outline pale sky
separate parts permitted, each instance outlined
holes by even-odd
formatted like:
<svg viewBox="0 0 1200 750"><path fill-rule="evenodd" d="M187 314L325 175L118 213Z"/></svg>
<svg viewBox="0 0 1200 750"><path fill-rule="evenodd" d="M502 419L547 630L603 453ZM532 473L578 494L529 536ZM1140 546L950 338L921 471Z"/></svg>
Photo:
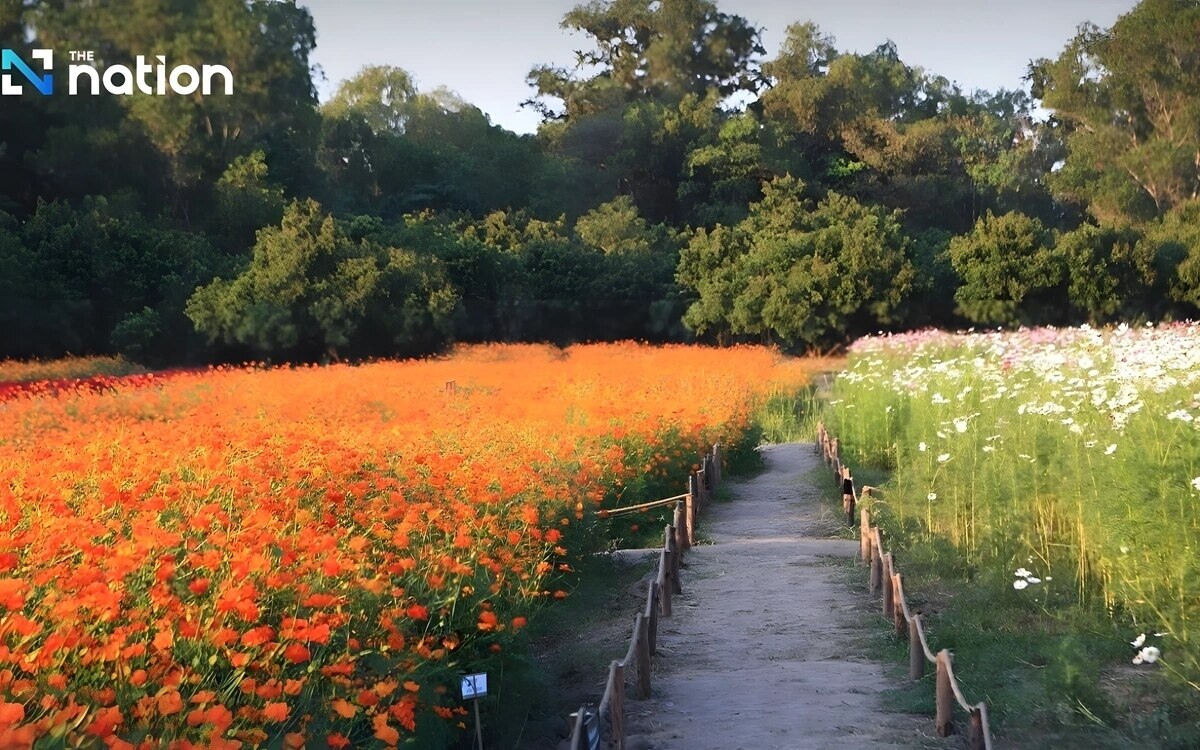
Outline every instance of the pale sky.
<svg viewBox="0 0 1200 750"><path fill-rule="evenodd" d="M579 2L570 0L299 0L314 16L318 43L313 60L327 77L317 87L324 101L339 83L370 63L399 66L414 75L421 91L446 86L490 115L493 122L523 134L537 130L538 116L518 106L533 93L524 80L532 66L545 63L571 67L575 49L590 48L583 39L558 28L563 15ZM1106 27L1137 3L1131 0L717 0L722 12L741 15L764 29L763 40L768 59L776 55L789 23L811 20L837 39L838 49L866 53L888 39L895 42L902 60L953 80L966 90L1021 87L1026 67L1032 59L1057 56L1081 22L1090 21Z"/></svg>

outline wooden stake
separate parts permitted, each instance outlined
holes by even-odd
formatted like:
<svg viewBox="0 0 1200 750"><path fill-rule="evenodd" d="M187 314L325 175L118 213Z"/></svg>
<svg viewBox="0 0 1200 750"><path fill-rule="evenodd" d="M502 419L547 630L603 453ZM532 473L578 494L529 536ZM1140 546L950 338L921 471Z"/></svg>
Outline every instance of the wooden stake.
<svg viewBox="0 0 1200 750"><path fill-rule="evenodd" d="M651 666L650 649L648 635L648 621L639 613L636 618L635 624L637 643L635 651L638 677L638 698L644 700L650 698L651 684L650 664Z"/></svg>
<svg viewBox="0 0 1200 750"><path fill-rule="evenodd" d="M659 590L660 613L664 617L668 618L672 616L672 587L668 579L671 564L669 558L669 554L667 550L660 551L660 562L657 580L656 580Z"/></svg>
<svg viewBox="0 0 1200 750"><path fill-rule="evenodd" d="M968 750L985 750L986 744L981 709L975 708L970 712L968 721L967 744Z"/></svg>
<svg viewBox="0 0 1200 750"><path fill-rule="evenodd" d="M879 547L872 543L871 548L871 563L869 585L869 590L872 594L879 590L882 582L882 560ZM873 529L872 537L876 536Z"/></svg>
<svg viewBox="0 0 1200 750"><path fill-rule="evenodd" d="M689 479L689 492L685 499L685 520L684 525L685 531L683 549L689 549L693 546L694 542L695 504L695 498L691 491L691 486L694 485L694 479Z"/></svg>
<svg viewBox="0 0 1200 750"><path fill-rule="evenodd" d="M613 661L610 670L610 677L613 681L612 701L610 707L610 718L612 725L612 733L613 747L619 750L624 750L625 742L624 710L625 688L625 666L619 661Z"/></svg>
<svg viewBox="0 0 1200 750"><path fill-rule="evenodd" d="M883 556L881 576L882 578L882 604L884 617L890 620L894 618L895 607L893 582L894 580L891 573L891 553L888 553Z"/></svg>
<svg viewBox="0 0 1200 750"><path fill-rule="evenodd" d="M656 655L657 651L657 636L659 613L659 600L661 588L659 581L651 581L649 589L647 602L644 614L648 624L647 632L649 652L651 656Z"/></svg>
<svg viewBox="0 0 1200 750"><path fill-rule="evenodd" d="M944 737L953 733L952 705L954 701L953 691L950 682L949 664L951 659L951 651L943 650L937 653L936 674L936 709L935 728L938 735Z"/></svg>
<svg viewBox="0 0 1200 750"><path fill-rule="evenodd" d="M680 571L680 558L677 534L675 529L668 527L667 540L667 544L666 548L668 553L669 565L668 573L670 581L670 587L666 594L668 596L675 594L683 594L679 575Z"/></svg>
<svg viewBox="0 0 1200 750"><path fill-rule="evenodd" d="M869 512L865 507L860 509L860 559L865 563L870 564L871 556L870 531L870 517Z"/></svg>
<svg viewBox="0 0 1200 750"><path fill-rule="evenodd" d="M920 680L925 676L926 661L923 647L921 643L919 615L915 615L908 623L908 634L910 645L909 678L913 680Z"/></svg>

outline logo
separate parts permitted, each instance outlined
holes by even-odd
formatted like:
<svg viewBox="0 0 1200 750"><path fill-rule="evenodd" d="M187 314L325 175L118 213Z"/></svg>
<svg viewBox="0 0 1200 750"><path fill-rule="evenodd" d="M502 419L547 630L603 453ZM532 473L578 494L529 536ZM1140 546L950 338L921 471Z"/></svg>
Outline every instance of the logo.
<svg viewBox="0 0 1200 750"><path fill-rule="evenodd" d="M168 67L166 57L160 54L153 57L157 64L148 61L146 56L137 55L133 67L117 64L100 67L95 63L95 53L90 51L70 51L67 69L67 94L73 97L82 93L97 96L103 91L111 95L132 96L137 92L153 96L179 95L184 96L211 96L215 90L228 96L234 93L233 73L225 65L179 65ZM14 50L4 49L0 52L3 72L0 81L0 96L21 96L25 87L17 82L22 77L44 97L54 94L53 50L37 49L29 52L28 59L39 62L44 73L39 74Z"/></svg>
<svg viewBox="0 0 1200 750"><path fill-rule="evenodd" d="M49 73L53 68L53 51L48 49L35 49L29 55L32 60L40 61L42 69L47 72L43 75L37 74L24 59L11 49L3 49L0 53L0 70L5 71L0 77L0 94L7 96L20 96L24 87L14 82L15 75L9 71L15 70L43 96L50 96L53 92L54 77Z"/></svg>

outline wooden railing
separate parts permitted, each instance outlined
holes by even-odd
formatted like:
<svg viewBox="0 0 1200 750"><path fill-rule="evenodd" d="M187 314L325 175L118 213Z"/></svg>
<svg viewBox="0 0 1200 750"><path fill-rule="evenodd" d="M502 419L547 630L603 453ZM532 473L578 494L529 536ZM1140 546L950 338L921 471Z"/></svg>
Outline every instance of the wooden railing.
<svg viewBox="0 0 1200 750"><path fill-rule="evenodd" d="M909 641L909 679L918 680L925 676L927 664L933 664L936 670L935 691L936 707L935 728L939 736L948 736L955 731L953 712L955 701L967 714L967 746L969 750L993 750L986 702L971 704L965 697L953 672L953 656L951 650L943 649L934 653L929 645L919 613L911 612L906 601L901 574L896 569L892 554L885 552L880 529L872 526L869 508L863 507L859 510L861 559L869 565L869 588L872 594L881 592L883 616L894 624L896 635ZM832 468L835 479L842 488L843 508L848 526L854 524L856 507L861 499L869 499L873 491L872 487L864 487L860 496L855 486L850 468L841 461L839 440L829 435L823 423L818 423L818 446L827 464Z"/></svg>
<svg viewBox="0 0 1200 750"><path fill-rule="evenodd" d="M721 450L718 444L701 458L699 469L690 473L686 493L659 501L602 512L601 516L608 517L670 505L674 506L673 522L664 528L664 545L659 551L657 574L649 585L644 607L635 616L629 645L623 659L611 661L605 688L598 706L586 704L572 715L572 731L569 744L570 750L624 750L626 740L625 719L626 683L631 671L637 678L634 683L638 699L649 699L651 690L652 657L656 655L659 619L672 616L672 596L683 593L679 575L683 553L695 544L695 531L698 515L708 504L721 479Z"/></svg>

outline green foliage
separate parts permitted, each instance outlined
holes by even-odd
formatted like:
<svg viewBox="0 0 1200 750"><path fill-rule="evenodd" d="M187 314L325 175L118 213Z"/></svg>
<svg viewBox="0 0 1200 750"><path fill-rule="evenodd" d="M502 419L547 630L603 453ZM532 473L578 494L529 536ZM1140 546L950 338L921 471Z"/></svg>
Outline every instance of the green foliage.
<svg viewBox="0 0 1200 750"><path fill-rule="evenodd" d="M540 97L554 97L565 102L565 117L575 117L603 108L612 101L611 92L626 100L665 96L678 99L687 94L704 94L711 90L724 97L742 90L756 90L759 81L753 66L755 56L766 52L760 45L760 31L744 18L720 12L710 0L594 0L567 13L561 26L588 36L596 48L579 54L579 63L599 70L591 79L578 80L565 70L548 66L535 67L528 77Z"/></svg>
<svg viewBox="0 0 1200 750"><path fill-rule="evenodd" d="M119 350L114 335L130 316L144 316L148 308L157 322L153 334L142 324L142 343L149 347L140 353L183 359L193 344L183 312L184 301L197 284L211 278L223 268L223 262L204 237L166 227L116 203L94 198L78 209L62 203L42 203L33 217L22 227L19 240L13 232L0 230L0 266L12 271L1 275L10 289L0 297L0 319L15 321L15 337L6 340L6 354L21 356L55 356L74 351L109 353ZM127 342L127 334L121 333L121 344Z"/></svg>
<svg viewBox="0 0 1200 750"><path fill-rule="evenodd" d="M309 358L326 356L337 359L342 351L369 355L380 351L410 353L428 352L448 338L459 295L447 284L440 267L410 251L350 239L334 218L325 214L315 201L295 202L285 212L281 227L260 231L248 269L232 280L219 279L198 290L186 307L189 316L210 341L244 345L258 355Z"/></svg>
<svg viewBox="0 0 1200 750"><path fill-rule="evenodd" d="M995 216L990 212L978 221L972 233L951 239L949 251L953 268L964 281L955 294L963 315L976 322L1010 324L1047 318L1058 303L1065 276L1065 262L1053 245L1053 238L1039 220L1016 213Z"/></svg>
<svg viewBox="0 0 1200 750"><path fill-rule="evenodd" d="M804 197L805 185L794 178L781 178L765 186L763 201L752 205L749 217L735 227L697 231L681 258L678 281L700 297L686 312L685 323L699 333L713 332L736 335L755 335L793 345L828 344L866 326L890 325L899 319L914 282L909 239L902 233L898 216L833 193L817 204Z"/></svg>
<svg viewBox="0 0 1200 750"><path fill-rule="evenodd" d="M945 77L908 64L890 42L861 53L844 51L813 22L792 24L776 57L765 62L757 25L706 0L595 0L567 12L562 25L586 38L576 66L534 68L530 103L545 116L536 137L509 133L451 90L418 88L410 72L391 65L367 65L319 107L310 73L315 31L310 13L292 3L252 0L66 2L0 2L0 40L7 48L95 49L101 64L127 64L150 49L175 64L221 61L236 71L235 95L207 97L27 97L0 112L0 323L8 328L0 356L123 351L158 363L262 355L307 358L427 351L450 339L572 341L619 338L777 341L796 348L834 346L878 328L1186 318L1200 310L1196 64L1200 9L1193 0L1145 0L1108 30L1085 26L1057 60L1032 65L1029 91L964 92ZM237 268L254 268L260 232L267 231L281 251L293 238L279 238L286 205L313 200L336 218L335 271L293 263L297 288L283 296L235 279ZM181 311L199 286L203 300L203 338ZM409 302L382 303L391 286L421 312L394 316Z"/></svg>
<svg viewBox="0 0 1200 750"><path fill-rule="evenodd" d="M1200 5L1193 0L1144 0L1107 30L1086 24L1057 60L1040 60L1030 68L1034 92L1067 128L1067 156L1062 170L1053 175L1052 185L1062 197L1083 203L1097 220L1107 223L1153 218L1196 196L1200 188L1200 76Z"/></svg>

